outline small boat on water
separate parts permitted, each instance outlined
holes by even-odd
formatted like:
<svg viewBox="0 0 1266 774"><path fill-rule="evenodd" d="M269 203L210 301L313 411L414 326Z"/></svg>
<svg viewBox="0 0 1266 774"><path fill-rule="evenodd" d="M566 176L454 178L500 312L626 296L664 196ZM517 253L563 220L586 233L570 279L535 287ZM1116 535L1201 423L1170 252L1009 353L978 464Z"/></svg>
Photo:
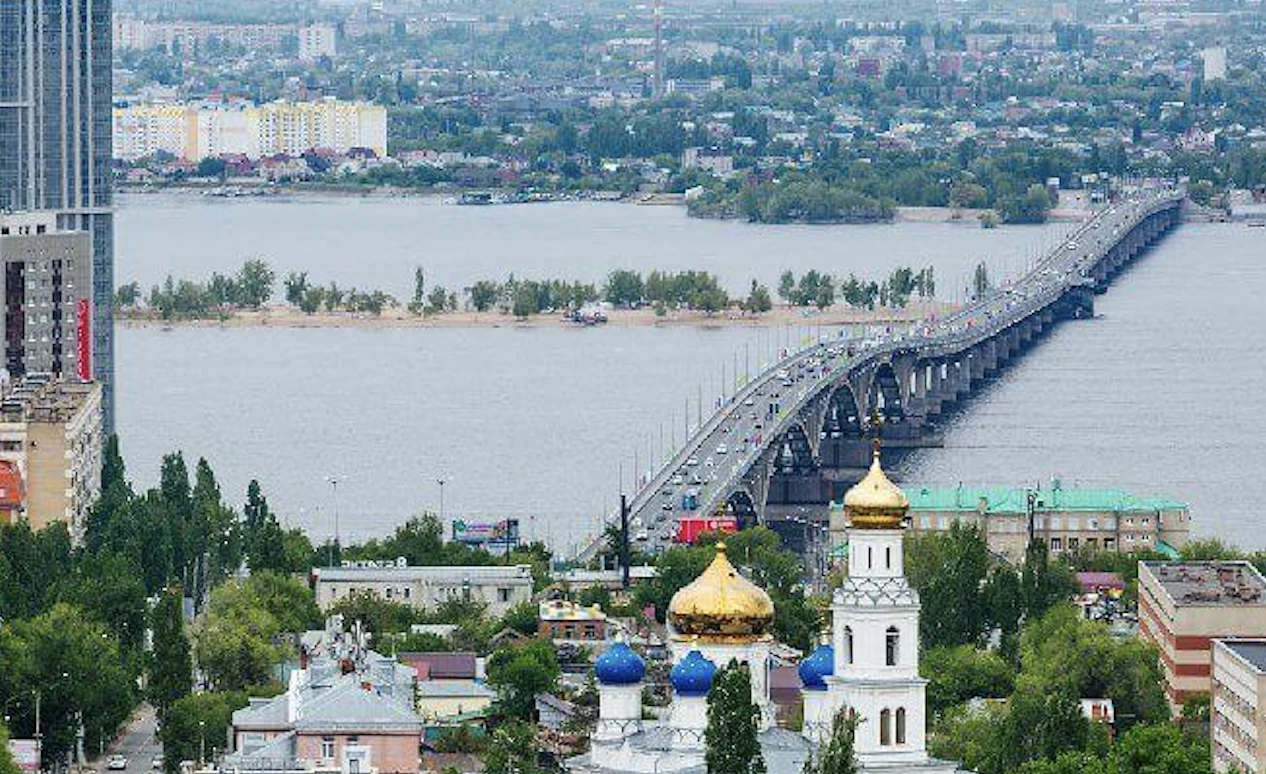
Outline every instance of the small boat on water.
<svg viewBox="0 0 1266 774"><path fill-rule="evenodd" d="M472 191L462 193L457 202L460 205L477 206L490 205L498 202L492 193L487 191Z"/></svg>

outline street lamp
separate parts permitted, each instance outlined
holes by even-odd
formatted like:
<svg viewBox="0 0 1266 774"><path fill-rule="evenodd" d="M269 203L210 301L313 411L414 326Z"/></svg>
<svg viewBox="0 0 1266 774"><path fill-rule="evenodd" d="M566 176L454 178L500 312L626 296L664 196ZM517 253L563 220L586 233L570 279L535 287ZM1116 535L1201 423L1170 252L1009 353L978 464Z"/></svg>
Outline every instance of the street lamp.
<svg viewBox="0 0 1266 774"><path fill-rule="evenodd" d="M338 502L337 498L338 484L344 479L340 476L331 475L327 477L327 481L331 484L332 488L333 517L334 525L334 536L328 552L330 566L334 568L334 552L340 541L339 519Z"/></svg>
<svg viewBox="0 0 1266 774"><path fill-rule="evenodd" d="M200 768L205 766L205 720L198 720L200 739L200 747L199 764Z"/></svg>
<svg viewBox="0 0 1266 774"><path fill-rule="evenodd" d="M445 478L442 476L436 479L439 489L439 519L442 526L444 523L444 486L446 482Z"/></svg>

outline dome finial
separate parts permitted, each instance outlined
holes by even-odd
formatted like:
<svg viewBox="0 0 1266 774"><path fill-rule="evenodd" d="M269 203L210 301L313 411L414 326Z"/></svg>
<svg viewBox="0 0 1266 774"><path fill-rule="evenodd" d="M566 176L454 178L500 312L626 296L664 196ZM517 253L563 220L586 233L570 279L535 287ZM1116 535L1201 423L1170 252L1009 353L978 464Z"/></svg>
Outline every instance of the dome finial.
<svg viewBox="0 0 1266 774"><path fill-rule="evenodd" d="M910 503L904 494L888 477L882 468L881 443L878 432L883 419L875 412L870 425L877 431L872 441L872 462L866 476L846 493L844 500L844 509L851 527L862 529L900 529Z"/></svg>

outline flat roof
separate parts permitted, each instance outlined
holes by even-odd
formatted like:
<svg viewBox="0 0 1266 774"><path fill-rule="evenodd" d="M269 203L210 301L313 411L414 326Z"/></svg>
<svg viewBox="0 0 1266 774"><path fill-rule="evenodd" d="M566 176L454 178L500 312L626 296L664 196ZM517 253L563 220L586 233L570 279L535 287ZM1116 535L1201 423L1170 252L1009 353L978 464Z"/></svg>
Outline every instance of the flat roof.
<svg viewBox="0 0 1266 774"><path fill-rule="evenodd" d="M1247 561L1209 561L1205 562L1142 562L1159 584L1164 592L1176 605L1266 605L1266 579Z"/></svg>
<svg viewBox="0 0 1266 774"><path fill-rule="evenodd" d="M439 581L448 583L477 582L532 582L530 565L490 565L456 566L437 565L433 566L347 567L317 568L313 570L318 582L359 582L376 581L380 582Z"/></svg>
<svg viewBox="0 0 1266 774"><path fill-rule="evenodd" d="M1234 653L1253 667L1257 672L1266 672L1266 640L1253 640L1225 639L1219 641Z"/></svg>
<svg viewBox="0 0 1266 774"><path fill-rule="evenodd" d="M1108 489L1053 488L1043 489L956 486L952 487L913 486L902 488L910 503L910 511L968 512L979 513L983 509L985 515L1024 515L1028 513L1027 497L1031 490L1036 496L1036 509L1045 512L1155 513L1161 511L1188 511L1188 504L1175 499L1161 496L1141 496L1118 490Z"/></svg>

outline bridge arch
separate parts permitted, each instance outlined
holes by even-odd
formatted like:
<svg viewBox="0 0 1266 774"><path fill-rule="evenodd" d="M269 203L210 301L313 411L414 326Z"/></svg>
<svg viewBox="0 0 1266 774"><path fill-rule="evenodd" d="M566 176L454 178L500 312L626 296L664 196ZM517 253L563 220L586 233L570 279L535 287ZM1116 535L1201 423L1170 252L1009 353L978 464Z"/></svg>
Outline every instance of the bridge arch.
<svg viewBox="0 0 1266 774"><path fill-rule="evenodd" d="M867 401L869 408L879 414L885 423L897 422L904 418L903 397L902 385L899 380L896 371L891 363L882 363L876 369L871 381L870 394Z"/></svg>
<svg viewBox="0 0 1266 774"><path fill-rule="evenodd" d="M852 388L847 382L843 382L831 391L826 402L826 414L822 425L824 437L861 437L863 433L863 413L862 408Z"/></svg>
<svg viewBox="0 0 1266 774"><path fill-rule="evenodd" d="M744 487L739 487L730 493L726 501L728 511L737 519L739 528L743 529L755 525L759 522L760 508L753 495Z"/></svg>
<svg viewBox="0 0 1266 774"><path fill-rule="evenodd" d="M775 472L780 474L803 473L817 469L818 464L804 426L798 422L791 425L778 440L779 450L775 458Z"/></svg>

